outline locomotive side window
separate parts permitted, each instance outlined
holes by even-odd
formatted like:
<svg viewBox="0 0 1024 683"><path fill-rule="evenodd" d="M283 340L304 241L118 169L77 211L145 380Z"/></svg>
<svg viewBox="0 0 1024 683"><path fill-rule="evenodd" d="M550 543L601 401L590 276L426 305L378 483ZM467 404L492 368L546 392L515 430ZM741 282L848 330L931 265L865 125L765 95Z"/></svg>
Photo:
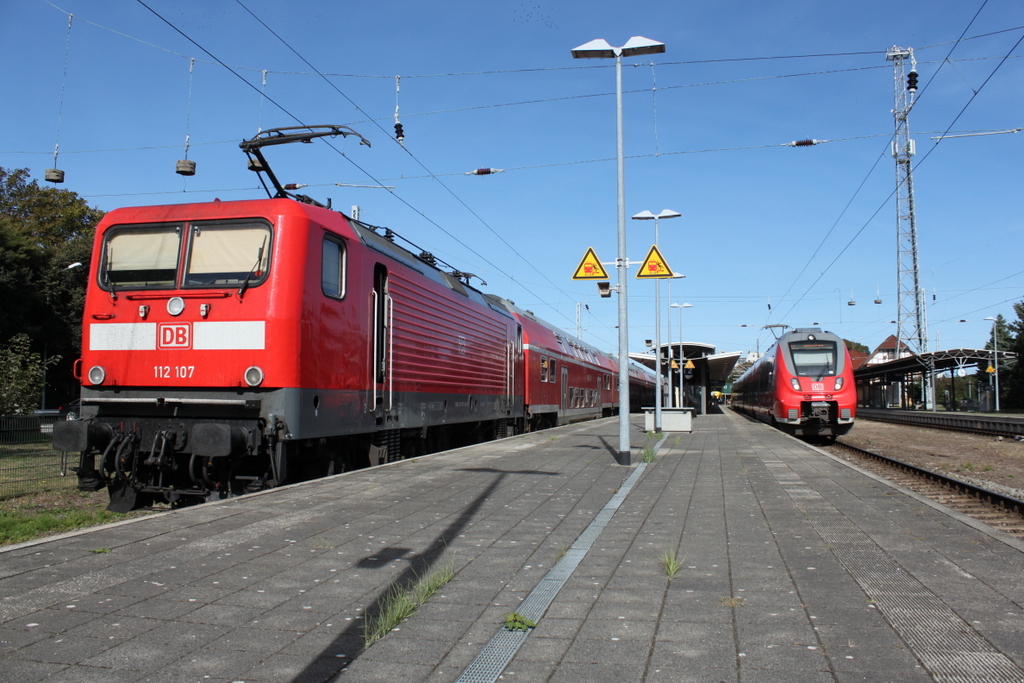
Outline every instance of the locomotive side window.
<svg viewBox="0 0 1024 683"><path fill-rule="evenodd" d="M116 228L109 232L105 242L100 275L101 285L109 289L171 288L176 284L182 229L181 225L143 226Z"/></svg>
<svg viewBox="0 0 1024 683"><path fill-rule="evenodd" d="M261 222L212 223L192 224L191 239L183 287L238 287L246 283L249 288L256 285L266 278L270 256L270 226Z"/></svg>
<svg viewBox="0 0 1024 683"><path fill-rule="evenodd" d="M793 342L789 344L791 356L793 360L795 374L799 376L816 377L827 375L836 375L837 363L836 342L814 340Z"/></svg>
<svg viewBox="0 0 1024 683"><path fill-rule="evenodd" d="M322 263L322 291L326 296L339 299L344 298L345 294L346 250L343 242L325 236L323 240Z"/></svg>

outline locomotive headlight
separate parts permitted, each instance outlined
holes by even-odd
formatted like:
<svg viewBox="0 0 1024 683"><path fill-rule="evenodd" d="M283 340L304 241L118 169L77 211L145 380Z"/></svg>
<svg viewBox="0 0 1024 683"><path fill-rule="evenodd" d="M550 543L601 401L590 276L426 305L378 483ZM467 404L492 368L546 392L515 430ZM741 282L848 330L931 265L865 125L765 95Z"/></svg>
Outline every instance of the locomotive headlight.
<svg viewBox="0 0 1024 683"><path fill-rule="evenodd" d="M801 391L801 388L799 379L795 377L791 377L791 385L795 391Z"/></svg>
<svg viewBox="0 0 1024 683"><path fill-rule="evenodd" d="M180 297L171 297L167 303L167 310L170 315L177 316L183 312L185 308L185 301Z"/></svg>
<svg viewBox="0 0 1024 683"><path fill-rule="evenodd" d="M98 385L102 384L105 378L105 371L103 367L99 366L93 366L88 370L87 377L92 385Z"/></svg>
<svg viewBox="0 0 1024 683"><path fill-rule="evenodd" d="M835 383L835 390L841 390L844 384L844 378L842 377L837 377Z"/></svg>
<svg viewBox="0 0 1024 683"><path fill-rule="evenodd" d="M264 376L262 369L257 366L251 366L245 371L244 376L245 381L249 386L254 387L258 386L262 383Z"/></svg>

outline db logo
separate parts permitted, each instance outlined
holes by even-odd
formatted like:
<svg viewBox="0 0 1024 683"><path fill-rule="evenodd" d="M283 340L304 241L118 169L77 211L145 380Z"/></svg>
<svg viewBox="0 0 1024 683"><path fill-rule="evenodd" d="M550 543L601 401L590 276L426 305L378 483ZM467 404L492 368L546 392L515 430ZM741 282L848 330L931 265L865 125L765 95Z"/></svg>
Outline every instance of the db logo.
<svg viewBox="0 0 1024 683"><path fill-rule="evenodd" d="M189 348L191 344L191 323L162 323L158 325L157 333L158 335L158 348L162 349L175 348Z"/></svg>

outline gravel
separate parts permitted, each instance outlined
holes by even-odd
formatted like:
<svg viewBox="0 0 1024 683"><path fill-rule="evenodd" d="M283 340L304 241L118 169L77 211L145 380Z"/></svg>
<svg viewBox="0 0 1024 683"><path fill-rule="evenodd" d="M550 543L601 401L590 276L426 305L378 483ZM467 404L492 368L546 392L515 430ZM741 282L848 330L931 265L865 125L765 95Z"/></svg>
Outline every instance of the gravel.
<svg viewBox="0 0 1024 683"><path fill-rule="evenodd" d="M1010 438L981 435L859 419L852 430L839 441L966 481L1024 500L1024 443Z"/></svg>

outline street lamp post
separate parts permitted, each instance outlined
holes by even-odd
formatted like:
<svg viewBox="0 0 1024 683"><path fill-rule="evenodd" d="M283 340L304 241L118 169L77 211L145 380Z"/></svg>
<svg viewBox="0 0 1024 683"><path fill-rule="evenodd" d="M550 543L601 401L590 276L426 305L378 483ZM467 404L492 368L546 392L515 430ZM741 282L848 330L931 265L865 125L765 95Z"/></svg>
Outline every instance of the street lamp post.
<svg viewBox="0 0 1024 683"><path fill-rule="evenodd" d="M691 303L673 303L670 307L679 309L679 344L680 350L679 373L679 407L683 407L684 403L685 371L685 363L686 361L684 352L682 328L683 309L693 307Z"/></svg>
<svg viewBox="0 0 1024 683"><path fill-rule="evenodd" d="M993 321L993 329L992 333L993 341L993 352L994 386L995 402L994 404L996 413L1000 411L999 381L998 358L998 348L997 333L998 331L997 318L993 317L986 317L984 320Z"/></svg>
<svg viewBox="0 0 1024 683"><path fill-rule="evenodd" d="M662 431L662 384L660 322L660 279L655 279L655 311L656 385L654 426L657 433ZM636 220L654 220L655 226L655 247L660 249L659 230L659 219L681 217L680 213L665 208L657 216L647 209L631 217Z"/></svg>
<svg viewBox="0 0 1024 683"><path fill-rule="evenodd" d="M618 294L619 356L618 390L619 398L619 439L617 461L620 465L631 465L631 451L629 433L629 380L627 275L628 261L626 245L622 98L621 57L661 53L665 51L665 44L634 35L623 47L612 47L605 39L595 39L572 50L572 58L614 58L616 69L616 115L618 211L618 251L616 265L618 270L617 289Z"/></svg>
<svg viewBox="0 0 1024 683"><path fill-rule="evenodd" d="M667 346L668 352L669 368L666 374L668 379L668 391L670 402L670 406L675 407L674 397L671 362L673 358L671 332L671 302L667 308L667 324L666 328L668 333ZM672 302L671 286L672 280L685 278L685 274L675 273L668 280L668 286L667 301Z"/></svg>

